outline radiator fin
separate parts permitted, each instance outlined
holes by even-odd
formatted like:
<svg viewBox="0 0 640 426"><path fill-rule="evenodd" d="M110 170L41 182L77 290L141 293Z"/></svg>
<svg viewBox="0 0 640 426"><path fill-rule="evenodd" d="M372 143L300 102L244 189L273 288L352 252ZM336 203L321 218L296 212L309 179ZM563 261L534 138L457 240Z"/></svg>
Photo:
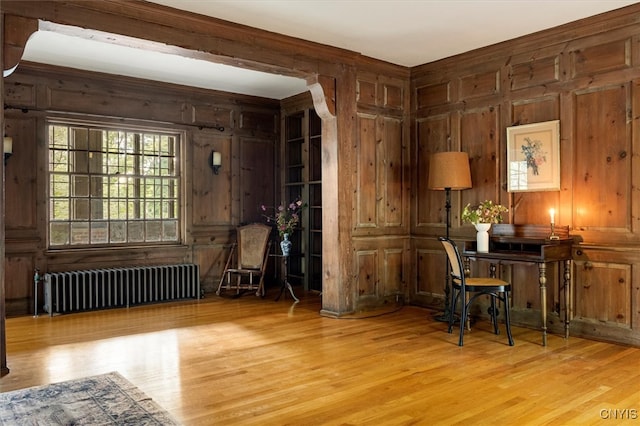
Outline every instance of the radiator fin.
<svg viewBox="0 0 640 426"><path fill-rule="evenodd" d="M44 310L51 315L55 313L67 313L129 306L175 300L200 297L199 266L194 264L179 264L175 265L146 266L142 267L100 269L79 271L48 273L44 275Z"/></svg>

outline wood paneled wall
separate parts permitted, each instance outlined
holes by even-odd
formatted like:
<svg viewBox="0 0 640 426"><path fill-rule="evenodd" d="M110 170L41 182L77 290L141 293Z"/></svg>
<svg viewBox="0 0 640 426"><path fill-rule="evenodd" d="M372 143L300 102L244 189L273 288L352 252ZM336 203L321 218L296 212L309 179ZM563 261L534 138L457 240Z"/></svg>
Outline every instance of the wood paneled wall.
<svg viewBox="0 0 640 426"><path fill-rule="evenodd" d="M445 150L460 150L470 153L473 189L453 193L453 236L459 240L473 238L471 227L460 224L459 214L464 205L488 198L510 206L509 222L546 224L548 207L556 206L558 224L570 225L578 243L574 268L573 330L580 333L638 344L639 309L638 260L640 211L638 161L639 62L638 5L411 69L385 64L342 49L336 49L141 2L109 0L98 2L5 1L1 5L11 18L32 17L83 27L90 21L95 29L180 46L221 62L306 78L321 83L326 105L323 141L323 224L332 230L325 240L323 313L337 316L380 303L402 294L418 305L437 306L443 295L445 257L435 237L444 234L444 193L426 189L430 153ZM198 180L209 175L203 164L194 164L187 177L188 233L191 237L184 251L172 255L194 259L208 278L220 269L232 225L251 217L251 206L272 186L263 187L260 169L273 167L253 152L273 148L271 123L278 123L267 105L238 105L196 96L178 104L175 97L160 97L151 106L131 95L138 88L121 87L122 109L136 119L161 119L183 124L193 143L186 155L194 159L214 148L222 152L226 166L214 180ZM511 194L506 192L505 131L507 126L559 119L561 123L561 191ZM42 206L20 200L30 211L23 219L31 225L11 225L9 268L25 271L20 280L31 282L31 269L44 259ZM513 311L516 322L537 327L538 287L535 266L501 270L516 282ZM48 83L59 105L82 104L108 116L110 108L83 102L77 82L58 87L54 81ZM9 109L10 125L34 141L34 156L44 149L37 144L40 117ZM557 268L549 270L549 306L553 307L549 328L554 331L562 302ZM36 180L7 174L7 180L16 179L30 191L40 194L44 170L38 161L16 157L16 164L36 168ZM14 86L13 98L46 96L27 86ZM220 124L230 129L221 134L205 127ZM606 299L589 295L612 293L613 308ZM61 257L55 264L64 267L70 259ZM90 262L114 261L104 258L79 260ZM487 265L476 265L476 273Z"/></svg>
<svg viewBox="0 0 640 426"><path fill-rule="evenodd" d="M473 238L473 228L460 222L460 213L464 205L490 199L509 207L509 222L516 224L547 224L549 207L559 212L555 223L569 226L576 241L572 300L573 332L640 345L640 199L638 175L632 171L640 169L640 90L640 8L636 6L418 67L412 70L411 91L415 121L412 151L416 159L415 219L412 223L415 240L415 285L412 293L414 302L434 306L443 296L445 260L433 236L443 234L444 193L426 189L430 153L459 149L470 155L473 189L453 192L452 233L459 241ZM506 186L506 127L560 119L561 191L508 193ZM537 326L535 312L539 307L536 266L514 266L501 272L515 284L513 299L515 322ZM560 270L555 268L550 273L548 303L558 315L562 305ZM559 330L558 316L550 315L548 327ZM485 273L486 263L474 266L474 273Z"/></svg>
<svg viewBox="0 0 640 426"><path fill-rule="evenodd" d="M5 80L5 111L6 133L14 139L14 154L7 164L5 188L6 204L6 250L5 267L7 312L11 315L32 313L34 268L40 269L41 273L88 268L110 267L114 265L129 266L195 261L200 265L203 288L210 292L219 278L228 254L228 249L236 225L260 220L258 206L262 203L273 204L276 185L274 160L279 140L279 101L169 85L32 64L21 64L17 71ZM47 206L46 198L48 158L45 130L46 117L83 119L108 123L142 124L182 131L181 150L183 224L183 245L93 250L49 250L47 246L46 222ZM221 151L223 164L219 175L214 175L209 165L211 150ZM222 132L211 127L225 126Z"/></svg>
<svg viewBox="0 0 640 426"><path fill-rule="evenodd" d="M351 257L338 255L352 252L351 228L352 166L352 142L355 138L355 65L360 62L375 63L380 62L365 59L358 53L292 38L252 28L140 1L106 0L95 2L73 0L62 2L33 0L29 2L6 0L1 4L5 26L9 23L16 28L25 28L18 23L23 19L32 24L40 20L94 29L112 34L112 41L117 43L122 35L179 47L183 55L251 69L304 78L313 86L314 104L325 117L323 124L323 140L328 143L323 149L323 179L335 183L336 191L323 193L323 226L330 226L332 237L323 244L323 280L328 284L323 291L323 313L338 315L352 311L355 307L352 292L353 271ZM3 46L5 50L20 49L27 37L13 37L12 44ZM408 82L408 70L402 67L384 65L385 68L401 70ZM10 55L15 61L20 55Z"/></svg>
<svg viewBox="0 0 640 426"><path fill-rule="evenodd" d="M363 309L371 305L377 305L406 295L410 275L409 258L410 200L409 124L408 120L409 102L409 87L407 79L362 70L357 74L356 87L357 115L356 124L354 189L353 244L357 309Z"/></svg>

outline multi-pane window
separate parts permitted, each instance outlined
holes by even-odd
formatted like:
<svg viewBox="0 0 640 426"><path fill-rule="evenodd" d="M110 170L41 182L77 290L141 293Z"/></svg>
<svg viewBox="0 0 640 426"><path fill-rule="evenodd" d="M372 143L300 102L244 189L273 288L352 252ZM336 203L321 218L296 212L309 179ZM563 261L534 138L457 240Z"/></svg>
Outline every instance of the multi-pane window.
<svg viewBox="0 0 640 426"><path fill-rule="evenodd" d="M179 241L179 178L177 166L178 134L126 129L118 129L62 123L48 123L49 170L49 245L56 248L101 245L123 245Z"/></svg>

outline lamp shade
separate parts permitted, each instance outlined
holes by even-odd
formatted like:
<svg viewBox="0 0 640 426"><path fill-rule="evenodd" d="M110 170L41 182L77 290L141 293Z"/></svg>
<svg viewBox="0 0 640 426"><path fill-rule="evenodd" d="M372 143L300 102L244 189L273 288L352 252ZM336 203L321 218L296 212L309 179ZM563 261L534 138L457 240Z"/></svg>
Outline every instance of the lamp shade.
<svg viewBox="0 0 640 426"><path fill-rule="evenodd" d="M459 190L471 188L472 186L468 154L464 152L440 152L431 155L429 169L428 188L434 190L444 190L446 189Z"/></svg>

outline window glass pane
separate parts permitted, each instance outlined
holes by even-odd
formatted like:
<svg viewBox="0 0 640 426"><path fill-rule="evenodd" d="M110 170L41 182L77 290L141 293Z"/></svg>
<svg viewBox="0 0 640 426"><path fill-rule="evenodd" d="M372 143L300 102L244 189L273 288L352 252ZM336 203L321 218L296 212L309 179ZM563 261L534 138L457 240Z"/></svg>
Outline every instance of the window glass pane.
<svg viewBox="0 0 640 426"><path fill-rule="evenodd" d="M130 219L141 219L141 213L140 206L141 202L138 200L129 200L127 203L127 212L128 216L126 216Z"/></svg>
<svg viewBox="0 0 640 426"><path fill-rule="evenodd" d="M77 197L89 197L89 176L79 176L75 175L77 176L72 176L72 191L71 195Z"/></svg>
<svg viewBox="0 0 640 426"><path fill-rule="evenodd" d="M159 157L157 162L158 164L158 170L157 174L160 176L167 176L169 173L169 159L165 157Z"/></svg>
<svg viewBox="0 0 640 426"><path fill-rule="evenodd" d="M49 163L50 171L55 172L61 172L65 173L69 171L69 158L68 151L64 150L51 150L49 153Z"/></svg>
<svg viewBox="0 0 640 426"><path fill-rule="evenodd" d="M71 244L80 244L84 245L89 244L89 226L88 222L71 222Z"/></svg>
<svg viewBox="0 0 640 426"><path fill-rule="evenodd" d="M174 218L174 207L175 203L171 201L163 201L162 204L162 218Z"/></svg>
<svg viewBox="0 0 640 426"><path fill-rule="evenodd" d="M143 204L145 204L145 218L148 219L156 219L161 217L161 206L160 202L154 201L147 201Z"/></svg>
<svg viewBox="0 0 640 426"><path fill-rule="evenodd" d="M52 245L69 245L69 224L67 221L62 223L50 223L50 239Z"/></svg>
<svg viewBox="0 0 640 426"><path fill-rule="evenodd" d="M89 199L72 199L72 217L77 220L85 220L89 219Z"/></svg>
<svg viewBox="0 0 640 426"><path fill-rule="evenodd" d="M50 148L59 148L65 150L68 148L68 144L69 130L67 126L50 126L49 131L49 144Z"/></svg>
<svg viewBox="0 0 640 426"><path fill-rule="evenodd" d="M146 221L146 237L147 241L162 241L162 222L158 221Z"/></svg>
<svg viewBox="0 0 640 426"><path fill-rule="evenodd" d="M108 242L107 235L108 237L108 226L106 222L91 222L91 244L104 244Z"/></svg>
<svg viewBox="0 0 640 426"><path fill-rule="evenodd" d="M109 193L108 192L108 187L105 183L107 182L107 178L100 176L91 176L91 190L90 192L92 197L100 197L104 196L108 197Z"/></svg>
<svg viewBox="0 0 640 426"><path fill-rule="evenodd" d="M130 198L139 198L140 188L139 190L140 183L140 179L136 178L126 178L126 177L121 180L126 186L125 194L122 196Z"/></svg>
<svg viewBox="0 0 640 426"><path fill-rule="evenodd" d="M51 174L50 177L50 193L52 197L67 197L70 195L69 190L69 176L60 174Z"/></svg>
<svg viewBox="0 0 640 426"><path fill-rule="evenodd" d="M57 220L70 220L69 199L52 199L50 202L51 209L50 210L50 218L52 221Z"/></svg>
<svg viewBox="0 0 640 426"><path fill-rule="evenodd" d="M128 230L129 242L140 242L144 241L144 223L141 221L137 221L133 222L128 222Z"/></svg>
<svg viewBox="0 0 640 426"><path fill-rule="evenodd" d="M81 151L87 151L88 149L89 134L89 130L84 128L73 128L71 133L72 137L71 149Z"/></svg>
<svg viewBox="0 0 640 426"><path fill-rule="evenodd" d="M141 175L148 176L158 175L157 168L157 161L156 157L150 156L145 154L142 158L142 168Z"/></svg>
<svg viewBox="0 0 640 426"><path fill-rule="evenodd" d="M123 220L127 219L127 203L125 200L113 199L109 199L109 219L118 219Z"/></svg>
<svg viewBox="0 0 640 426"><path fill-rule="evenodd" d="M98 126L53 122L48 125L49 163L49 245L56 246L121 244L179 240L179 196L180 180L176 167L179 138L174 134L165 134L160 132L107 128L102 128ZM159 220L173 219L165 222Z"/></svg>
<svg viewBox="0 0 640 426"><path fill-rule="evenodd" d="M157 139L156 135L152 135L146 134L143 138L143 143L142 152L146 154L149 153L153 153L157 152L158 147Z"/></svg>
<svg viewBox="0 0 640 426"><path fill-rule="evenodd" d="M178 222L176 221L163 221L163 238L161 238L165 241L175 241L178 235L177 236Z"/></svg>
<svg viewBox="0 0 640 426"><path fill-rule="evenodd" d="M110 197L125 198L127 197L127 177L116 177L109 179L110 183L109 195Z"/></svg>
<svg viewBox="0 0 640 426"><path fill-rule="evenodd" d="M103 159L106 158L106 154L102 154L101 152L87 152L87 157L89 172L93 174L101 174L105 172L103 171L106 167L106 165L103 165Z"/></svg>
<svg viewBox="0 0 640 426"><path fill-rule="evenodd" d="M94 220L105 219L105 204L106 200L101 199L97 198L91 198L91 219Z"/></svg>
<svg viewBox="0 0 640 426"><path fill-rule="evenodd" d="M137 173L136 172L138 168L139 156L134 154L130 154L125 156L125 161L123 167L123 174L129 174L133 175Z"/></svg>
<svg viewBox="0 0 640 426"><path fill-rule="evenodd" d="M110 243L121 243L126 242L126 222L122 221L110 221Z"/></svg>

